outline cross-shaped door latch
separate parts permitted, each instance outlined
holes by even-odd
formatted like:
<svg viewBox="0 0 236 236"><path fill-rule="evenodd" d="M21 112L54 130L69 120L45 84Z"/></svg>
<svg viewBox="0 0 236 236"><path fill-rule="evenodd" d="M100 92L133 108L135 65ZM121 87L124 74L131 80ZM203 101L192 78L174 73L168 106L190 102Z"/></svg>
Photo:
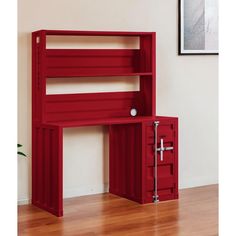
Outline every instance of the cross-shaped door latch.
<svg viewBox="0 0 236 236"><path fill-rule="evenodd" d="M159 140L161 141L160 144L160 148L156 148L156 151L159 152L160 152L160 160L163 161L163 155L164 151L174 150L173 149L175 148L173 147L164 147L164 140L163 139Z"/></svg>

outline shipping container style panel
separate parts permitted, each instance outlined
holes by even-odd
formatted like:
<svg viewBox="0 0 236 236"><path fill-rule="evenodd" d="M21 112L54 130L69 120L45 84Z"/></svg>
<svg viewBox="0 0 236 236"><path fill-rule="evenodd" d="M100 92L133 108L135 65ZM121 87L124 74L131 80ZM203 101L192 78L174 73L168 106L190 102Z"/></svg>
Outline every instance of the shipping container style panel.
<svg viewBox="0 0 236 236"><path fill-rule="evenodd" d="M140 115L147 115L145 114L141 114L142 109L140 107L143 103L138 103L140 95L140 92L120 92L110 93L106 93L98 93L76 94L51 95L47 95L45 99L45 121L50 123L54 122L63 121L84 120L89 119L98 119L124 117L130 117L130 109L135 108L139 111Z"/></svg>
<svg viewBox="0 0 236 236"><path fill-rule="evenodd" d="M140 122L136 124L129 124L115 125L111 125L109 129L109 192L117 195L137 202L141 202L141 166L142 152L141 137L142 127Z"/></svg>
<svg viewBox="0 0 236 236"><path fill-rule="evenodd" d="M33 130L33 134L32 173L32 204L41 208L57 216L63 216L63 193L62 189L63 177L62 167L63 163L62 156L62 129L58 127L45 125L34 125Z"/></svg>
<svg viewBox="0 0 236 236"><path fill-rule="evenodd" d="M157 128L157 147L160 148L161 146L161 142L163 142L163 147L173 149L163 151L163 155L162 158L159 150L157 153L157 189L158 199L161 201L174 199L178 198L178 118L168 118L161 121L157 119L155 120L160 122ZM142 170L143 168L143 190L142 194L143 199L143 203L149 203L153 202L154 191L155 185L155 167L154 169L155 161L154 162L155 155L154 140L155 142L154 133L154 122L144 122L143 125L143 141L145 148L143 152L144 156Z"/></svg>
<svg viewBox="0 0 236 236"><path fill-rule="evenodd" d="M151 72L151 68L143 68L143 70L140 69L140 49L46 49L46 77L62 77L85 76L93 76L117 74L126 74Z"/></svg>

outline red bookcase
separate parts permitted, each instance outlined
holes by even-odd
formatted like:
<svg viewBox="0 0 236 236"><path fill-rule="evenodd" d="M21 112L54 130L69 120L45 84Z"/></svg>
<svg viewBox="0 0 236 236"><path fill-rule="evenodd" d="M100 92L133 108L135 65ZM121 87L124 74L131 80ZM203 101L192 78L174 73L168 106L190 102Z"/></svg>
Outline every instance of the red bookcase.
<svg viewBox="0 0 236 236"><path fill-rule="evenodd" d="M140 203L149 203L154 201L178 198L178 123L177 118L160 117L156 116L156 91L155 32L122 32L41 30L32 33L32 204L33 204L58 216L63 216L63 170L62 166L63 128L93 125L104 125L109 126L109 161L110 165L109 190L112 193ZM98 77L96 76L110 78L110 76L128 76L127 78L134 76L139 76L139 91L72 94L58 94L50 95L46 94L46 82L47 78L69 77ZM108 36L139 37L139 49L47 49L47 39L49 35L60 36ZM133 117L129 114L132 108L137 109L138 115Z"/></svg>

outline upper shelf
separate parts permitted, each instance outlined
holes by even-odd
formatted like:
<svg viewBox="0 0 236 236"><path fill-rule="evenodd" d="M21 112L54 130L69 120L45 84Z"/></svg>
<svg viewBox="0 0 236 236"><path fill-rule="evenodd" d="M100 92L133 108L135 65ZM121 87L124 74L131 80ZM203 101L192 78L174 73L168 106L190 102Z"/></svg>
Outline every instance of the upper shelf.
<svg viewBox="0 0 236 236"><path fill-rule="evenodd" d="M65 70L61 70L61 68L59 73L59 70L57 71L54 70L53 72L47 74L47 78L57 78L74 77L109 77L118 76L116 77L123 76L152 76L152 73L150 72L141 72L135 73L137 72L129 73L120 73L106 72L102 72L90 73L92 72L84 73L77 73L77 72L75 69L74 71L70 70L69 72Z"/></svg>
<svg viewBox="0 0 236 236"><path fill-rule="evenodd" d="M88 31L62 30L45 30L45 29L43 30L35 31L35 33L42 33L46 35L68 35L73 36L71 35L92 36L137 36L148 36L155 34L155 32L135 32L117 31Z"/></svg>

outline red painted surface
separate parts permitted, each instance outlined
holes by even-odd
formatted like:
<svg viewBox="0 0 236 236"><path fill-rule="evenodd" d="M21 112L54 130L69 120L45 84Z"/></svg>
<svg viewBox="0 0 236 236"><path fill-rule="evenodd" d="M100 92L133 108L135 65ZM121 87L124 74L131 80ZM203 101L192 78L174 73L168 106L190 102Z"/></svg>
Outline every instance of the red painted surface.
<svg viewBox="0 0 236 236"><path fill-rule="evenodd" d="M85 76L102 76L107 75L128 74L132 75L134 73L138 74L141 73L151 73L151 68L143 68L141 71L140 64L141 66L140 59L140 50L134 49L46 49L46 77L62 77Z"/></svg>
<svg viewBox="0 0 236 236"><path fill-rule="evenodd" d="M164 160L160 161L160 154L158 154L158 190L159 200L161 201L178 198L178 118L172 118L156 117L146 121L130 124L110 125L109 147L110 181L110 192L117 195L142 203L149 203L153 202L154 188L154 128L153 121L160 121L160 125L158 127L158 140L157 138L158 147L160 147L160 139L164 139L164 146L173 146L174 150L164 152Z"/></svg>
<svg viewBox="0 0 236 236"><path fill-rule="evenodd" d="M93 93L81 94L51 95L47 95L45 99L45 122L64 121L75 121L89 119L93 120L100 119L119 117L130 117L130 109L135 106L139 111L140 115L144 115L142 110L143 104L138 104L137 101L139 99L140 93L138 92L118 92L116 93Z"/></svg>
<svg viewBox="0 0 236 236"><path fill-rule="evenodd" d="M153 188L153 120L160 120L160 135L165 136L166 144L174 145L174 151L170 151L166 156L164 162L158 164L159 175L158 192L161 200L173 199L178 197L178 140L177 119L165 117L156 117L156 91L155 32L109 32L42 30L33 32L32 37L32 151L32 203L37 206L59 216L63 216L63 185L62 150L63 144L62 129L66 127L74 127L92 125L108 125L110 137L110 192L129 199L142 203L152 202ZM116 92L77 94L68 94L46 95L46 79L60 77L74 77L89 76L140 76L140 91L130 92ZM140 43L140 49L46 49L46 35L115 36L132 36L139 37ZM136 108L138 112L138 117L130 117L130 108Z"/></svg>
<svg viewBox="0 0 236 236"><path fill-rule="evenodd" d="M155 121L160 121L157 131L158 135L157 142L157 146L160 147L160 140L163 139L164 141L164 146L172 147L175 149L163 152L163 162L160 158L160 154L158 151L158 166L157 173L158 179L157 184L159 199L160 201L174 199L178 198L178 118L165 118L161 120L157 116ZM143 175L142 202L145 203L149 203L153 202L154 186L153 184L154 178L154 127L153 122L144 122L143 125L143 156L142 171Z"/></svg>
<svg viewBox="0 0 236 236"><path fill-rule="evenodd" d="M153 32L140 32L118 31L87 31L69 30L41 30L36 32L43 32L47 34L48 35L54 35L58 36L63 35L68 36L72 35L71 36L109 36L143 36L147 35L148 36L153 35Z"/></svg>
<svg viewBox="0 0 236 236"><path fill-rule="evenodd" d="M63 216L63 191L62 187L63 177L63 170L62 166L63 162L62 157L62 143L63 139L62 132L62 128L57 126L47 125L40 124L42 125L33 125L33 142L32 175L32 182L33 186L32 190L32 204L33 204L54 214L58 216Z"/></svg>
<svg viewBox="0 0 236 236"><path fill-rule="evenodd" d="M134 123L132 124L127 124L111 125L109 131L109 192L135 201L140 202L141 192L141 177L142 179L141 167L142 153L141 151L142 147L141 143L142 131L142 123Z"/></svg>

